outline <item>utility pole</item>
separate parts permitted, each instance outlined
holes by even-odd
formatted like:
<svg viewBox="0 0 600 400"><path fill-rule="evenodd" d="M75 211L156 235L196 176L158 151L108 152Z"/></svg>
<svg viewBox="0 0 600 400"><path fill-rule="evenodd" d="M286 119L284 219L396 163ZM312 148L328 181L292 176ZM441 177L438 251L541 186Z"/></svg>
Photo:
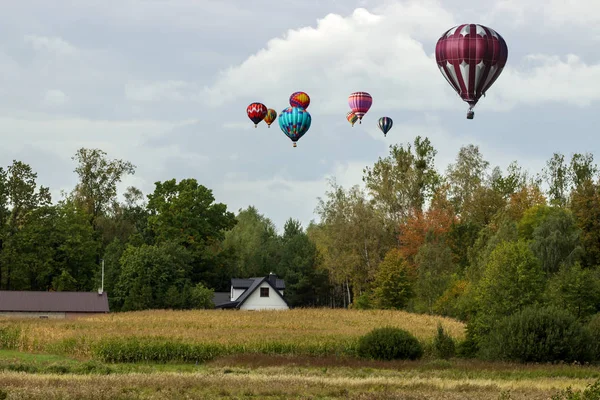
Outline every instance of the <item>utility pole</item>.
<svg viewBox="0 0 600 400"><path fill-rule="evenodd" d="M101 274L101 287L99 290L99 294L103 294L104 280L104 259L101 259L101 269L102 267Z"/></svg>

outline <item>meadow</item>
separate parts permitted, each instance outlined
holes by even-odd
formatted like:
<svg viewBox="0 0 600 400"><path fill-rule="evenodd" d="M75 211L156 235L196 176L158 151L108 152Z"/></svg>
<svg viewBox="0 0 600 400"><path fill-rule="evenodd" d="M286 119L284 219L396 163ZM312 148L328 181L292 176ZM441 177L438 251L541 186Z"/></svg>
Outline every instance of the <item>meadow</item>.
<svg viewBox="0 0 600 400"><path fill-rule="evenodd" d="M148 311L110 314L72 320L0 319L0 399L182 399L187 398L344 399L549 399L568 387L580 390L600 379L600 367L578 365L528 365L457 359L438 360L427 350L423 358L416 361L376 361L357 358L352 351L358 338L376 327L393 326L407 329L429 349L439 322L451 336L460 342L464 337L464 324L451 319L393 311L370 310L294 309L287 311L248 312L230 311Z"/></svg>

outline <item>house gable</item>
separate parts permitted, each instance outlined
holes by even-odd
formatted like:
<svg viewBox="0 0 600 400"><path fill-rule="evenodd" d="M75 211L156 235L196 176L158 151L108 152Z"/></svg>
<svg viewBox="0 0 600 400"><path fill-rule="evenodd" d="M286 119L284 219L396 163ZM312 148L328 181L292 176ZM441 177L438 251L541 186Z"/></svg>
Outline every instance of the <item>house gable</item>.
<svg viewBox="0 0 600 400"><path fill-rule="evenodd" d="M284 281L272 275L261 278L239 279L232 279L231 293L231 301L219 304L215 304L216 308L258 309L289 309L289 306L283 297L283 290L285 287ZM261 287L264 292L268 287L268 297L261 297ZM249 286L245 289L239 287L241 286ZM250 298L250 303L246 304Z"/></svg>
<svg viewBox="0 0 600 400"><path fill-rule="evenodd" d="M279 292L267 280L263 280L244 300L237 307L244 310L271 309L289 309L288 305ZM266 297L262 296L266 293Z"/></svg>

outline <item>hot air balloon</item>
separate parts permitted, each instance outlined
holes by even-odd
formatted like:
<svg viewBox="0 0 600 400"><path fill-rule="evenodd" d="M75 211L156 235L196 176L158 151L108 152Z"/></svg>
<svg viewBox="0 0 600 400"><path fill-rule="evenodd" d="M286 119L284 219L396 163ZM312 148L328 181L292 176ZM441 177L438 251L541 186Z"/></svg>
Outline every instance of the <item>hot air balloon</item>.
<svg viewBox="0 0 600 400"><path fill-rule="evenodd" d="M264 118L265 123L269 126L267 127L270 128L270 126L272 123L277 117L277 112L273 109L271 109L269 108L265 117Z"/></svg>
<svg viewBox="0 0 600 400"><path fill-rule="evenodd" d="M257 124L263 120L267 114L267 107L261 103L256 102L250 104L247 108L247 112L248 116L254 123L256 129Z"/></svg>
<svg viewBox="0 0 600 400"><path fill-rule="evenodd" d="M383 133L384 133L384 137L385 137L388 131L392 128L393 124L393 120L389 117L381 117L378 121L378 126Z"/></svg>
<svg viewBox="0 0 600 400"><path fill-rule="evenodd" d="M441 73L463 100L469 104L467 119L473 119L474 115L473 109L479 100L499 77L508 59L508 47L502 36L492 29L482 25L474 24L463 24L454 27L445 32L437 41L435 54L437 63Z"/></svg>
<svg viewBox="0 0 600 400"><path fill-rule="evenodd" d="M279 118L279 125L281 129L293 142L293 147L297 146L296 142L308 131L311 125L311 116L303 107L289 107L280 112Z"/></svg>
<svg viewBox="0 0 600 400"><path fill-rule="evenodd" d="M354 124L358 119L358 118L353 111L349 111L346 117L348 121L352 124L352 128Z"/></svg>
<svg viewBox="0 0 600 400"><path fill-rule="evenodd" d="M350 95L348 100L348 104L359 120L359 124L363 123L362 122L362 117L367 113L370 108L372 104L372 98L370 94L366 92L355 92Z"/></svg>
<svg viewBox="0 0 600 400"><path fill-rule="evenodd" d="M300 91L296 92L295 92L290 96L289 100L290 106L295 107L300 107L306 109L307 109L310 103L310 98L307 93Z"/></svg>

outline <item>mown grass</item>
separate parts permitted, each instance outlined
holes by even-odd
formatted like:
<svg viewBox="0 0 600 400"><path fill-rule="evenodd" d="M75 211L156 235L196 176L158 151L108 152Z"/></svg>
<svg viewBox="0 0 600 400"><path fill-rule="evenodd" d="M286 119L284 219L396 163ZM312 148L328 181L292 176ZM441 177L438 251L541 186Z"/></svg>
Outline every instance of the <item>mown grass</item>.
<svg viewBox="0 0 600 400"><path fill-rule="evenodd" d="M322 399L546 399L569 386L576 390L581 390L600 376L600 369L587 366L545 365L519 365L460 360L374 361L334 357L243 355L225 357L203 364L106 364L94 361L84 361L56 355L32 354L10 351L0 351L0 398L57 399L164 399L205 398Z"/></svg>
<svg viewBox="0 0 600 400"><path fill-rule="evenodd" d="M353 355L358 338L376 327L393 326L408 330L425 343L430 343L436 332L438 322L442 323L446 331L456 339L464 338L464 325L449 318L412 314L400 311L366 310L297 309L285 311L264 311L248 312L209 310L201 311L170 311L162 310L111 314L71 320L0 319L0 349L13 349L26 352L43 352L111 362L203 362L221 356L243 353L309 355L321 356L332 355Z"/></svg>
<svg viewBox="0 0 600 400"><path fill-rule="evenodd" d="M84 361L58 355L36 354L0 350L0 398L57 399L115 399L244 398L287 399L291 398L314 399L502 399L548 399L554 394L569 387L579 391L600 377L600 367L565 365L528 365L505 363L492 363L470 360L377 361L333 356L318 357L306 356L240 354L221 358L202 364L158 364L146 363L107 364L95 361Z"/></svg>

